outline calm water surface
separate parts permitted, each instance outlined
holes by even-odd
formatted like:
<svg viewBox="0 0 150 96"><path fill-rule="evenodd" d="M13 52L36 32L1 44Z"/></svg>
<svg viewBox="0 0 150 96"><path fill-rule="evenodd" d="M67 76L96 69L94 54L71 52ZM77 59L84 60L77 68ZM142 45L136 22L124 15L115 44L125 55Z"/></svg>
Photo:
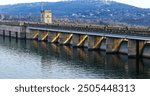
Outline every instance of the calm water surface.
<svg viewBox="0 0 150 96"><path fill-rule="evenodd" d="M118 78L149 78L150 80L150 59L148 59L144 58L139 60L128 58L128 56L126 55L109 54L106 55L105 51L89 51L85 48L86 49L80 48L73 48L70 46L61 46L57 44L49 44L44 42L40 42L27 40L28 41L22 40L17 40L13 38L6 38L0 37L0 78L9 79L25 79L23 78L31 79L35 79L33 78L40 79L44 78L49 79L75 79L73 78L80 79L96 79L113 78L111 79Z"/></svg>

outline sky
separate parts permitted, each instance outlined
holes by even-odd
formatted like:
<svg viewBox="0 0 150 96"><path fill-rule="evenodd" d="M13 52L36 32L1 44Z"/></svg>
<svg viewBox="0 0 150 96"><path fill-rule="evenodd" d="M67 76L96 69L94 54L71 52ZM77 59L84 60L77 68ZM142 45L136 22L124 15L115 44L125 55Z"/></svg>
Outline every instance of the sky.
<svg viewBox="0 0 150 96"><path fill-rule="evenodd" d="M146 8L150 8L150 0L112 0L115 1L127 4L132 5L137 7ZM0 0L0 5L14 4L19 3L23 3L36 2L42 2L40 1L48 2L46 1L50 2L63 1L61 0Z"/></svg>

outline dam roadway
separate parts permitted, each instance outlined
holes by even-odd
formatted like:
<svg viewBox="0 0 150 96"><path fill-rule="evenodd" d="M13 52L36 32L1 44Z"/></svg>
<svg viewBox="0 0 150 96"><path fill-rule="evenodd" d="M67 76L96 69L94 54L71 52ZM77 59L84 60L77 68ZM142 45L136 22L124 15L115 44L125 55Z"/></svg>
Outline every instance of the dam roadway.
<svg viewBox="0 0 150 96"><path fill-rule="evenodd" d="M47 24L36 22L25 22L5 21L0 21L0 35L18 38L25 39L33 39L41 41L44 41L52 43L59 43L63 45L71 45L74 47L86 47L90 50L94 50L101 49L106 50L106 53L119 53L117 52L128 54L129 57L138 57L136 56L150 57L150 49L149 51L147 47L146 49L146 45L150 44L150 28L148 27L141 27L121 26L109 26L99 25L69 24L54 24L56 23L51 24ZM126 47L122 47L122 43L123 44L126 43Z"/></svg>

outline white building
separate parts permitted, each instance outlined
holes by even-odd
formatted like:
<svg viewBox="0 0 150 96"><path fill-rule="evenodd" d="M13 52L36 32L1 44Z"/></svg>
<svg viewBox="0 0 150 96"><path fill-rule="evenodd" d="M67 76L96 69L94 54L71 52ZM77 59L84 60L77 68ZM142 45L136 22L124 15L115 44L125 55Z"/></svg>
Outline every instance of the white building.
<svg viewBox="0 0 150 96"><path fill-rule="evenodd" d="M41 13L41 22L44 23L48 23L48 24L52 23L52 14L50 10L42 10Z"/></svg>

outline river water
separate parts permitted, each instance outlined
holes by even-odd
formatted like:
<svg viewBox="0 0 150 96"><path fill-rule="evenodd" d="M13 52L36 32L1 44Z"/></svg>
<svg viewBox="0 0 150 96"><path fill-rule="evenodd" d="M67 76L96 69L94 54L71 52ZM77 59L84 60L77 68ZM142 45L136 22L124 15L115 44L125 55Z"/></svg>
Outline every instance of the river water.
<svg viewBox="0 0 150 96"><path fill-rule="evenodd" d="M5 79L104 79L108 78L113 79L119 78L117 79L126 78L131 78L135 79L138 78L143 79L149 78L150 80L150 59L144 58L136 59L132 58L128 58L128 56L127 55L115 54L106 54L105 51L88 51L88 49L84 48L73 48L70 46L64 46L57 44L52 44L44 42L39 42L32 40L16 40L15 38L1 37L0 38L0 78Z"/></svg>

